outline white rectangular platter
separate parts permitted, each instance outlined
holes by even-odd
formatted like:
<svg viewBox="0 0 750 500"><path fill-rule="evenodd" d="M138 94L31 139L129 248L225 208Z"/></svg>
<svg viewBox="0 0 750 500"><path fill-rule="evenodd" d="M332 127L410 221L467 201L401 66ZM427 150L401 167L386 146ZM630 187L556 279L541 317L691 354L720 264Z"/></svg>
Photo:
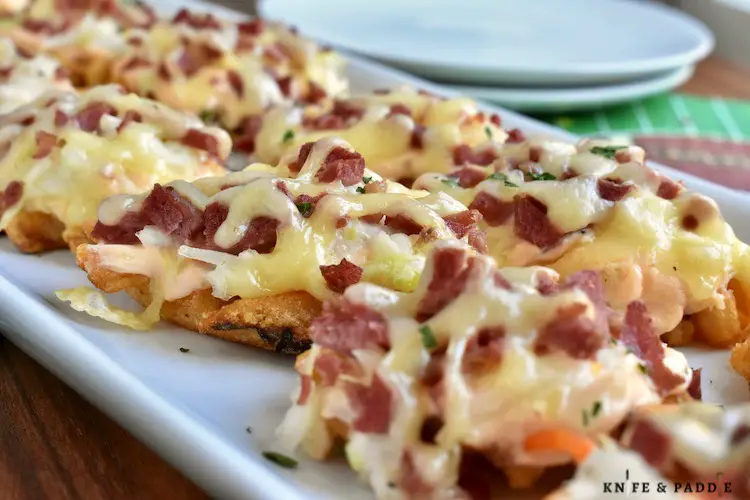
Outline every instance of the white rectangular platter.
<svg viewBox="0 0 750 500"><path fill-rule="evenodd" d="M261 457L262 450L281 450L275 442L274 432L290 403L289 395L297 382L292 359L200 336L162 322L153 332L133 332L75 312L55 298L54 290L89 284L84 273L78 269L68 251L30 257L16 252L7 240L0 240L0 329L10 339L167 459L214 497L225 499L365 499L373 497L342 461L319 463L300 457L300 466L295 470L281 469ZM703 366L704 399L720 404L750 400L746 383L728 367L728 352L693 351L689 353L694 366ZM742 239L750 241L750 195L743 194L664 168L672 176L685 180L689 187L717 199L725 215ZM438 94L451 95L448 91L400 72L351 56L348 70L355 92L409 83ZM500 113L506 126L519 127L531 134L544 134L574 139L563 132L505 110L485 107ZM234 16L238 15L209 4L171 4L162 0L158 5L165 14L182 6ZM128 299L120 296L121 304L128 304Z"/></svg>

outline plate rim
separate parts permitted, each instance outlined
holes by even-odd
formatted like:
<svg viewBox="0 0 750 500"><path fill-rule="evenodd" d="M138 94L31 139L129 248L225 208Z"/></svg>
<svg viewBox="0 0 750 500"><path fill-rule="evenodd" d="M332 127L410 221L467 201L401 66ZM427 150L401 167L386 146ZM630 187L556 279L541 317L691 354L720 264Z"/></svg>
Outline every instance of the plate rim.
<svg viewBox="0 0 750 500"><path fill-rule="evenodd" d="M438 79L444 82L489 83L517 84L522 83L547 84L600 83L612 82L649 76L698 62L711 53L715 46L716 40L715 36L705 23L687 13L651 0L630 1L614 0L620 2L631 4L634 9L649 9L679 19L700 41L694 48L681 54L638 60L613 63L578 63L574 66L557 65L541 69L532 60L525 64L517 64L500 67L492 65L474 64L469 62L453 64L442 63L438 60L413 59L404 55L379 53L375 50L345 46L332 40L324 40L340 50L347 50L394 65L425 77ZM258 10L264 16L284 21L283 16L276 16L286 5L290 7L301 0L266 0L259 3Z"/></svg>
<svg viewBox="0 0 750 500"><path fill-rule="evenodd" d="M657 78L599 86L556 88L529 88L491 87L460 85L448 85L463 94L475 99L486 101L520 111L543 111L543 106L555 106L549 112L561 110L557 105L562 103L569 104L563 107L565 111L574 111L589 109L593 106L604 106L643 98L679 87L691 78L696 69L694 65L688 65L671 71Z"/></svg>

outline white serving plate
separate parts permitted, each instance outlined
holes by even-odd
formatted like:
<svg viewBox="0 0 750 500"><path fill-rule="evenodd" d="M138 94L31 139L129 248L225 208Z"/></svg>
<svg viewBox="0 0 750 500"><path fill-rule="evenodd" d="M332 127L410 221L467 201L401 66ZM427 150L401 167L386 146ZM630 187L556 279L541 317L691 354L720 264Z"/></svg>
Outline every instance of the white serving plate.
<svg viewBox="0 0 750 500"><path fill-rule="evenodd" d="M496 104L518 111L525 112L554 113L597 109L607 106L635 101L641 99L677 88L690 79L695 70L695 66L686 66L645 79L593 86L552 88L544 87L485 86L451 85L452 89L464 95Z"/></svg>
<svg viewBox="0 0 750 500"><path fill-rule="evenodd" d="M587 85L645 78L694 63L706 56L714 46L714 36L701 22L678 10L647 0L349 0L263 0L259 6L264 15L297 25L302 31L336 46L382 60L412 72L435 80L490 85L496 84L540 86Z"/></svg>
<svg viewBox="0 0 750 500"><path fill-rule="evenodd" d="M0 327L4 334L215 497L223 499L348 499L372 499L372 495L342 461L318 463L296 454L301 463L297 470L282 469L260 457L263 450L283 451L275 442L274 432L290 403L289 396L296 383L292 359L197 335L169 324L161 324L152 332L133 332L74 311L54 297L54 290L89 284L83 272L76 267L72 255L62 251L40 256L21 255L6 239L0 240ZM748 401L747 384L729 369L726 352L690 352L695 365L704 367L704 392L708 401L726 403ZM750 239L750 200L746 195L664 168L667 172L687 181L689 186L717 199L725 213L744 239ZM352 57L349 71L355 89L364 90L407 83L450 96L451 92L382 66ZM487 107L501 113L507 125L521 127L527 131L571 138L564 132L501 109ZM126 297L118 297L120 305L131 303ZM181 354L179 347L190 348L190 352ZM163 10L170 11L170 4L162 4ZM227 12L211 5L213 11ZM205 5L187 4L197 9Z"/></svg>

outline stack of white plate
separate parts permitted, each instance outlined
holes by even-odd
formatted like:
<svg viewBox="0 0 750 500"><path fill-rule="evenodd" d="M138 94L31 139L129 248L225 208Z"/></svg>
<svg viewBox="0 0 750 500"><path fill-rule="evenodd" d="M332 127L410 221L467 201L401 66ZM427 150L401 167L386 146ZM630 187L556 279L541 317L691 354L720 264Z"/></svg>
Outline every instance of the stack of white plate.
<svg viewBox="0 0 750 500"><path fill-rule="evenodd" d="M696 63L710 53L714 44L713 35L700 21L660 3L640 0L264 0L260 7L264 16L292 23L304 31L341 49L348 49L389 63L425 77L448 83L465 94L523 111L562 111L591 108L634 100L676 88L691 77Z"/></svg>

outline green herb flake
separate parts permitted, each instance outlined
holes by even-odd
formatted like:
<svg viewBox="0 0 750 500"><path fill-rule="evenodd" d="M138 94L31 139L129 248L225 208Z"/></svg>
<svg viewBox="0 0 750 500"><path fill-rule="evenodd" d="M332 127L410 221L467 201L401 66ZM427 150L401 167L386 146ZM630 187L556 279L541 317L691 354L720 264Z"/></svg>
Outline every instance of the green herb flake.
<svg viewBox="0 0 750 500"><path fill-rule="evenodd" d="M485 126L484 130L486 135L488 139L492 139L493 135L492 130L489 126Z"/></svg>
<svg viewBox="0 0 750 500"><path fill-rule="evenodd" d="M617 151L628 148L628 146L596 146L590 149L591 154L592 153L606 158L612 160L616 157Z"/></svg>
<svg viewBox="0 0 750 500"><path fill-rule="evenodd" d="M457 179L450 177L442 179L441 178L441 182L446 185L454 188L459 186Z"/></svg>
<svg viewBox="0 0 750 500"><path fill-rule="evenodd" d="M371 176L365 176L367 177L363 177L362 182L366 185L373 180Z"/></svg>
<svg viewBox="0 0 750 500"><path fill-rule="evenodd" d="M518 185L514 183L509 181L507 175L503 173L497 172L496 172L487 177L488 180L494 180L503 181L505 186L508 187L518 187Z"/></svg>
<svg viewBox="0 0 750 500"><path fill-rule="evenodd" d="M549 173L545 172L541 173L542 174L530 173L528 174L530 178L534 181L552 181L557 179L555 176Z"/></svg>
<svg viewBox="0 0 750 500"><path fill-rule="evenodd" d="M282 137L282 143L286 143L292 140L293 140L295 135L293 130L289 129L288 130L287 129Z"/></svg>
<svg viewBox="0 0 750 500"><path fill-rule="evenodd" d="M312 212L312 207L313 207L312 203L308 202L303 202L301 203L297 203L296 206L299 212L300 212L303 217L305 217L309 216Z"/></svg>
<svg viewBox="0 0 750 500"><path fill-rule="evenodd" d="M216 111L210 110L204 110L199 114L199 118L206 124L213 124L218 122L218 116Z"/></svg>
<svg viewBox="0 0 750 500"><path fill-rule="evenodd" d="M272 462L282 467L292 469L298 467L298 462L292 458L276 452L266 451L262 453L263 457Z"/></svg>
<svg viewBox="0 0 750 500"><path fill-rule="evenodd" d="M593 406L591 412L591 416L593 417L597 417L599 413L600 413L602 409L602 405L601 401L596 401Z"/></svg>
<svg viewBox="0 0 750 500"><path fill-rule="evenodd" d="M431 329L428 325L423 325L419 330L423 346L428 350L434 349L437 345L437 342L435 338L434 334Z"/></svg>
<svg viewBox="0 0 750 500"><path fill-rule="evenodd" d="M366 192L365 187L364 187L361 186L356 188L356 192L363 194Z"/></svg>
<svg viewBox="0 0 750 500"><path fill-rule="evenodd" d="M648 373L648 368L645 364L641 363L640 365L639 363L639 369L642 373L647 375Z"/></svg>
<svg viewBox="0 0 750 500"><path fill-rule="evenodd" d="M190 352L190 349L182 347L180 347L179 350L180 352L185 353Z"/></svg>

